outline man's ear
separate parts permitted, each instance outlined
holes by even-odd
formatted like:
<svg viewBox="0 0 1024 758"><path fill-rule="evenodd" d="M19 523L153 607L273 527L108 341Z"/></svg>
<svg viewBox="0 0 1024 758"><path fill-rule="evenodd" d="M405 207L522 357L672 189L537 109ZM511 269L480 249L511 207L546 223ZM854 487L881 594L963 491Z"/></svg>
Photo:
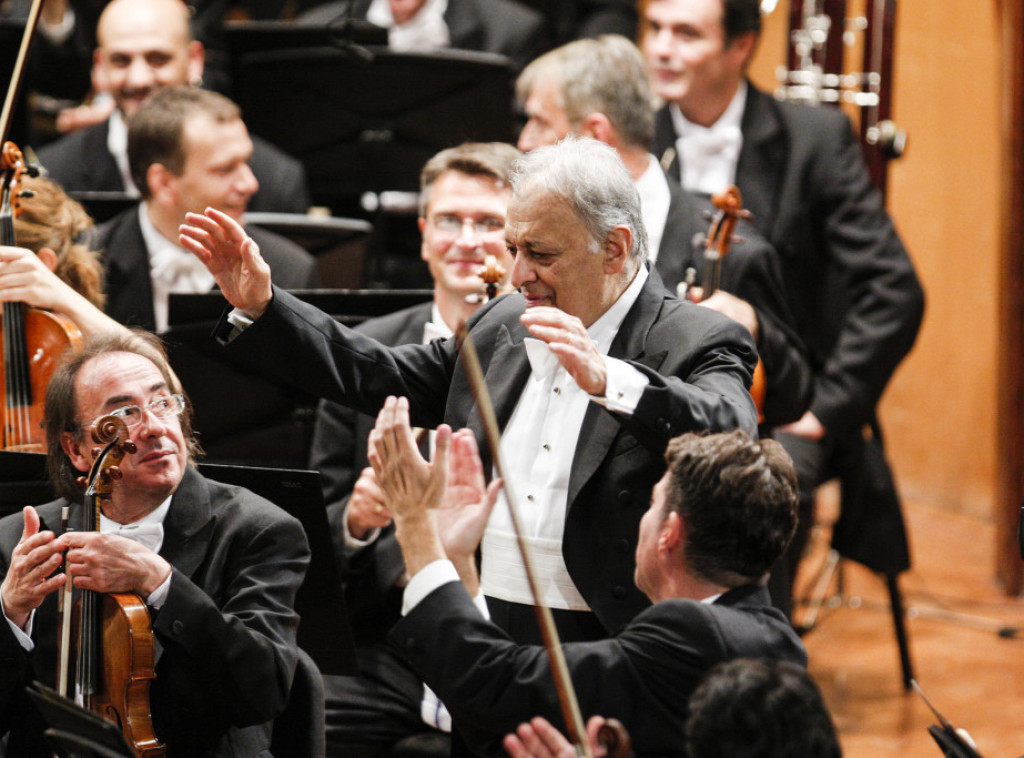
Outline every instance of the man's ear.
<svg viewBox="0 0 1024 758"><path fill-rule="evenodd" d="M620 225L612 228L607 235L604 242L604 270L606 274L617 274L623 270L628 260L632 241L632 234L628 227Z"/></svg>
<svg viewBox="0 0 1024 758"><path fill-rule="evenodd" d="M91 459L86 457L85 453L87 441L84 433L79 435L80 439L76 439L75 433L65 431L61 433L60 441L62 449L68 457L74 467L81 472L88 472L91 465Z"/></svg>
<svg viewBox="0 0 1024 758"><path fill-rule="evenodd" d="M615 131L610 121L606 115L600 112L592 112L587 115L580 126L576 131L580 136L589 136L607 145L615 146Z"/></svg>
<svg viewBox="0 0 1024 758"><path fill-rule="evenodd" d="M746 67L755 52L758 40L758 33L751 31L734 36L728 46L729 54L739 63L742 68Z"/></svg>
<svg viewBox="0 0 1024 758"><path fill-rule="evenodd" d="M162 205L172 205L176 194L176 181L178 177L165 166L159 163L153 163L146 169L146 180L151 197Z"/></svg>
<svg viewBox="0 0 1024 758"><path fill-rule="evenodd" d="M204 69L205 55L205 49L202 43L194 39L190 44L188 52L187 79L188 83L193 86L201 86Z"/></svg>

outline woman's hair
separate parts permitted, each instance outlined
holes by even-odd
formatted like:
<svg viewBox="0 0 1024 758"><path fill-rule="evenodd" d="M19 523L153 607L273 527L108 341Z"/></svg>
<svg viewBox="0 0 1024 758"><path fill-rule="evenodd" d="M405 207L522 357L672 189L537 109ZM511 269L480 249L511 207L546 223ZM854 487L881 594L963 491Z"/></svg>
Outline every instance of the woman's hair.
<svg viewBox="0 0 1024 758"><path fill-rule="evenodd" d="M23 177L22 190L28 190L33 194L20 198L20 212L14 219L15 234L18 245L38 253L44 247L53 250L57 257L56 275L102 311L105 299L103 292L103 267L98 255L84 244L84 237L93 227L93 221L80 204L68 196L57 182L41 177Z"/></svg>

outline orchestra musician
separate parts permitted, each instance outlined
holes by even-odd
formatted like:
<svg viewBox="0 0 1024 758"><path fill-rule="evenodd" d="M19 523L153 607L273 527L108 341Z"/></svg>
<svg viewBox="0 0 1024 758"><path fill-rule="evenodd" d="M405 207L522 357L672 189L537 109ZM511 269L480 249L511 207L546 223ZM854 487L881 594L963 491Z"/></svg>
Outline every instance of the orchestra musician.
<svg viewBox="0 0 1024 758"><path fill-rule="evenodd" d="M153 335L139 332L101 338L66 356L49 385L45 411L49 471L61 499L0 519L0 598L5 619L0 624L0 655L5 673L0 679L0 733L8 734L8 755L28 758L53 754L43 741L44 722L24 691L32 679L53 686L56 661L57 590L68 576L77 588L102 592L136 592L147 604L157 647L156 676L150 687L151 716L157 737L168 747L168 756L258 755L269 749L272 720L285 708L296 663L298 617L292 605L310 557L302 524L270 503L245 490L204 479L193 466L197 445L191 429L187 397L177 393L161 347ZM75 478L88 471L96 451L89 436L90 424L111 412L122 418L138 451L124 458L110 500L104 502L99 532L74 531L82 522L82 490ZM74 502L69 531L56 537L62 503ZM53 573L66 553L68 574Z"/></svg>
<svg viewBox="0 0 1024 758"><path fill-rule="evenodd" d="M112 0L103 8L96 30L97 47L93 55L94 74L102 88L113 98L116 107L106 120L71 133L39 149L39 160L51 176L70 192L98 191L126 193L137 196L143 192L129 169L127 146L128 125L146 96L163 87L182 85L200 86L203 78L206 52L202 43L192 37L189 23L192 6L216 6L216 3L184 3L179 0ZM253 211L306 213L310 203L305 171L301 163L270 143L255 137L250 165L262 189L254 194L250 207Z"/></svg>
<svg viewBox="0 0 1024 758"><path fill-rule="evenodd" d="M774 440L756 441L739 430L711 435L685 434L670 441L665 456L667 471L658 482L637 531L635 582L653 603L611 638L561 646L584 720L598 714L617 719L627 728L636 755L684 755L684 731L690 696L711 668L722 662L745 657L783 660L806 667L806 651L784 615L770 605L763 578L793 536L796 514L796 478L787 454ZM416 448L405 398L387 398L371 438L371 461L396 523L396 531L411 578L403 596L403 616L387 637L445 702L474 755L495 755L501 738L534 714L562 724L560 703L552 683L551 663L543 648L519 645L483 615L473 599L481 588L474 554L495 498L497 481L486 489L472 433L439 426L434 464L428 464Z"/></svg>
<svg viewBox="0 0 1024 758"><path fill-rule="evenodd" d="M424 695L421 679L383 643L384 634L399 617L405 571L390 519L366 456L366 440L374 422L373 416L360 414L338 403L322 401L318 409L310 455L310 468L321 473L336 552L345 575L347 609L358 649L359 677L325 677L328 753L341 756L383 751L405 736L448 726L437 707L421 708ZM519 151L506 143L464 143L434 155L421 170L419 227L422 235L421 256L428 266L435 286L431 301L362 323L356 330L387 345L426 344L433 339L450 337L481 305L481 272L489 254L509 274L512 264L504 240L506 210L511 193L510 172Z"/></svg>
<svg viewBox="0 0 1024 758"><path fill-rule="evenodd" d="M479 353L504 434L507 457L530 505L531 542L549 564L541 579L563 639L598 639L622 627L650 602L632 583L636 528L653 486L664 470L664 446L683 431L756 430L756 412L748 390L757 355L746 329L715 312L671 297L644 267L646 241L635 187L614 150L592 139L568 138L557 145L537 149L516 162L505 230L507 248L515 255L510 283L521 291L496 298L474 314L466 325ZM245 356L262 356L263 372L364 412L375 412L388 395L410 396L414 424L429 428L443 421L459 426L477 425L458 345L453 339L391 348L341 326L332 318L276 288L253 240L225 213L190 214L180 240L208 266L229 302L237 308L216 327L226 354L255 367ZM494 517L482 544L484 590L492 617L523 642L538 638L533 597L526 590L508 524Z"/></svg>
<svg viewBox="0 0 1024 758"><path fill-rule="evenodd" d="M778 251L783 283L797 331L807 348L814 373L811 406L798 421L777 430L776 437L792 456L801 486L800 528L788 556L793 567L799 559L812 521L814 489L835 473L837 461L862 462L882 469L856 472L855 480L892 481L883 457L865 455L865 427L871 427L872 444L879 444L875 407L892 373L913 345L923 316L924 295L911 261L876 188L872 184L848 118L837 109L780 102L750 83L745 73L762 30L759 0L649 0L642 9L641 41L656 93L667 103L656 115L655 149L688 191L712 193L737 184L755 225ZM856 505L846 501L844 511Z"/></svg>
<svg viewBox="0 0 1024 758"><path fill-rule="evenodd" d="M204 293L213 289L214 281L205 268L177 244L177 230L187 212L216 207L240 221L259 185L247 162L253 153L253 142L235 104L223 95L194 87L162 87L143 102L134 115L128 133L129 163L137 185L144 191L141 201L98 227L94 243L105 254L107 313L121 323L162 332L168 328L168 306L170 293ZM308 252L286 238L266 230L254 228L249 232L259 242L279 284L287 288L317 288L319 281L315 259Z"/></svg>
<svg viewBox="0 0 1024 758"><path fill-rule="evenodd" d="M517 97L528 118L519 136L519 149L526 151L555 142L570 134L592 137L615 148L636 184L648 238L648 262L671 292L676 292L689 268L704 276L704 246L693 243L708 227L709 203L682 190L664 171L650 151L654 136L653 99L644 57L632 42L621 36L607 35L568 43L532 61L516 81ZM765 428L797 420L807 408L811 394L811 372L801 343L791 327L793 318L786 303L774 250L752 226L740 219L735 240L721 264L722 286L699 304L726 314L748 328L755 340L768 377L763 413Z"/></svg>

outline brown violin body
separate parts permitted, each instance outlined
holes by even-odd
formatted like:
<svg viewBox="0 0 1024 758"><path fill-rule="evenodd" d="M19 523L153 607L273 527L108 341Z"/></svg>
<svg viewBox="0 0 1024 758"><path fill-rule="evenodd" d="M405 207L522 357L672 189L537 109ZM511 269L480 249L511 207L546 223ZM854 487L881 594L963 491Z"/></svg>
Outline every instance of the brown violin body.
<svg viewBox="0 0 1024 758"><path fill-rule="evenodd" d="M149 708L149 687L155 676L155 650L149 611L143 600L134 593L101 595L101 611L103 643L101 649L103 690L90 698L87 708L118 725L138 758L165 756L166 750L155 735Z"/></svg>
<svg viewBox="0 0 1024 758"><path fill-rule="evenodd" d="M42 427L45 392L59 357L69 348L79 348L83 340L82 333L72 321L63 315L17 303L4 303L1 319L0 337L3 341L3 350L0 356L0 396L4 397L2 447L6 450L45 452L45 433Z"/></svg>

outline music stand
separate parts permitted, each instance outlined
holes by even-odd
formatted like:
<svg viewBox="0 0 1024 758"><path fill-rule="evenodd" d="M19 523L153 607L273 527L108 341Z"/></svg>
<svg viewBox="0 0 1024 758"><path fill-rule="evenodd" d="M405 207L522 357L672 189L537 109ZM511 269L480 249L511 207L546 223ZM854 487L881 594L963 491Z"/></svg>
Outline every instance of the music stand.
<svg viewBox="0 0 1024 758"><path fill-rule="evenodd" d="M86 709L39 682L35 680L26 690L50 728L43 735L60 756L107 758L109 756L132 758L133 753L118 727L113 723Z"/></svg>
<svg viewBox="0 0 1024 758"><path fill-rule="evenodd" d="M233 92L250 130L284 149L304 163L314 204L330 207L336 215L359 215L359 199L364 192L417 191L419 172L426 161L441 149L467 141L514 141L513 98L511 64L505 56L458 50L441 50L427 54L399 53L383 47L367 46L368 60L331 45L291 47L236 27L225 31L232 54Z"/></svg>
<svg viewBox="0 0 1024 758"><path fill-rule="evenodd" d="M298 633L298 645L314 659L322 674L339 675L355 675L357 671L355 648L344 599L342 584L337 566L327 518L319 472L314 471L245 467L201 463L198 467L202 474L213 480L244 487L274 503L298 519L305 529L311 552L311 558L305 579L296 596L295 607L301 618Z"/></svg>
<svg viewBox="0 0 1024 758"><path fill-rule="evenodd" d="M56 498L47 474L45 453L36 453L12 451L0 451L0 493L0 516L20 511L23 506L40 504Z"/></svg>

